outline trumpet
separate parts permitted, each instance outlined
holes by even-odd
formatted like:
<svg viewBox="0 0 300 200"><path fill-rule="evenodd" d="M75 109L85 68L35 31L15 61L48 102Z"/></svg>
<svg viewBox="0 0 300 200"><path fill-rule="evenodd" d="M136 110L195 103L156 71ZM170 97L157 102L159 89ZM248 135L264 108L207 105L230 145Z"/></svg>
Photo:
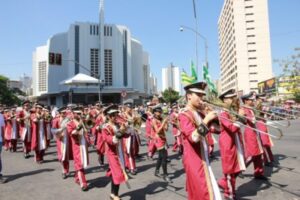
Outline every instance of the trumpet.
<svg viewBox="0 0 300 200"><path fill-rule="evenodd" d="M269 124L265 123L265 125L269 128L267 129L272 129L276 131L278 133L275 135L257 129L257 128L249 126L243 123L238 123L245 128L249 128L258 133L259 133L263 134L268 135L272 138L280 140L283 135L282 130L277 127L278 126L273 126ZM249 118L241 115L236 112L232 111L227 108L223 107L220 105L209 102L207 102L205 103L212 107L216 110L220 112L223 111L225 108L227 112L228 112L235 117L239 119L238 121L243 121L248 119L249 121ZM220 116L220 113L218 115L218 119L222 119L227 120L233 123L236 123L237 121L232 119L230 119Z"/></svg>

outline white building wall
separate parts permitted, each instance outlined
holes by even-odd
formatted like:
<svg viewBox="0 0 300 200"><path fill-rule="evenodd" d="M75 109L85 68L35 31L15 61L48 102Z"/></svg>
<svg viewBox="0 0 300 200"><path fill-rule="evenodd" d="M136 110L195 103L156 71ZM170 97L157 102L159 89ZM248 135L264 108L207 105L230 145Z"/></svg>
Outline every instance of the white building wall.
<svg viewBox="0 0 300 200"><path fill-rule="evenodd" d="M225 0L223 6L218 22L220 51L221 79L222 91L230 89L237 89L246 93L250 91L257 91L257 83L263 81L272 77L272 70L269 27L268 10L268 0L253 0L249 1L239 0Z"/></svg>
<svg viewBox="0 0 300 200"><path fill-rule="evenodd" d="M48 76L48 45L44 45L46 46L41 46L36 48L36 50L33 54L33 70L32 68L33 76L33 95L35 96L39 96L48 92L48 86L46 83L46 90L40 91L39 88L40 79L41 75L39 73L39 63L42 62L46 62L46 82L47 84Z"/></svg>

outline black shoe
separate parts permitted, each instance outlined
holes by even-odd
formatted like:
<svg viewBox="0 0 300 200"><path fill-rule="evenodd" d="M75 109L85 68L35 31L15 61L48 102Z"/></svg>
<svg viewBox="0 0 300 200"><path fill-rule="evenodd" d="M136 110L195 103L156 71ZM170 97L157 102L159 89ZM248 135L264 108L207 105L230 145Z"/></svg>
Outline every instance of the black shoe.
<svg viewBox="0 0 300 200"><path fill-rule="evenodd" d="M255 179L268 181L269 179L263 175L258 175L260 176L255 176Z"/></svg>
<svg viewBox="0 0 300 200"><path fill-rule="evenodd" d="M168 164L169 163L172 161L169 159L166 160Z"/></svg>
<svg viewBox="0 0 300 200"><path fill-rule="evenodd" d="M266 165L264 166L270 167L274 167L274 164L272 162L268 162L264 164Z"/></svg>
<svg viewBox="0 0 300 200"><path fill-rule="evenodd" d="M158 177L161 176L159 174L159 170L155 170L155 171L154 175Z"/></svg>
<svg viewBox="0 0 300 200"><path fill-rule="evenodd" d="M244 179L245 176L244 176L242 172L238 174L238 177L242 179Z"/></svg>
<svg viewBox="0 0 300 200"><path fill-rule="evenodd" d="M6 183L7 180L1 175L0 176L0 184L2 184Z"/></svg>
<svg viewBox="0 0 300 200"><path fill-rule="evenodd" d="M80 189L83 191L83 192L88 191L88 186L85 186Z"/></svg>
<svg viewBox="0 0 300 200"><path fill-rule="evenodd" d="M66 179L67 178L67 174L66 173L62 173L62 179Z"/></svg>
<svg viewBox="0 0 300 200"><path fill-rule="evenodd" d="M173 183L171 179L166 175L163 177L163 181L164 180L169 183Z"/></svg>
<svg viewBox="0 0 300 200"><path fill-rule="evenodd" d="M134 170L132 170L131 169L130 174L135 175L138 173Z"/></svg>

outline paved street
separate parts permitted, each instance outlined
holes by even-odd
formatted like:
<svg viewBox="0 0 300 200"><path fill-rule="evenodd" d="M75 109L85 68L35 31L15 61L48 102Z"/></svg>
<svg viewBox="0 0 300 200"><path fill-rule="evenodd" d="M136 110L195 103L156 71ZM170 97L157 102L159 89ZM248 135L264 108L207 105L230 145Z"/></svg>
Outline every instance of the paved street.
<svg viewBox="0 0 300 200"><path fill-rule="evenodd" d="M3 152L3 174L8 178L8 182L0 186L0 200L57 200L62 199L66 200L77 199L99 200L108 198L110 191L110 186L109 179L105 177L105 170L101 169L97 166L96 152L90 148L90 166L86 171L89 188L89 192L81 192L80 187L74 183L73 177L63 180L61 177L61 169L56 157L56 150L54 141L53 141L45 156L45 163L39 165L33 162L33 157L27 160L24 159L20 148L17 153ZM250 166L245 173L245 179L237 178L237 194L239 199L290 200L295 200L300 199L300 120L292 121L292 125L288 129L284 130L284 137L280 140L274 141L275 145L273 151L276 159L280 164L274 168L265 167L265 175L270 177L270 182L254 180L252 176L254 166ZM144 144L141 149L142 158L137 163L139 173L130 179L131 189L127 189L126 185L121 185L120 192L122 199L126 200L131 199L138 200L149 199L153 200L166 199L179 200L186 199L185 184L185 177L181 162L175 154L169 151L171 162L168 166L168 168L173 180L173 184L167 184L163 180L153 176L154 171L155 161L150 161L146 160L146 147ZM220 160L217 159L212 161L213 170L217 178L222 177ZM216 155L219 155L218 147L215 148ZM174 142L170 135L169 143Z"/></svg>

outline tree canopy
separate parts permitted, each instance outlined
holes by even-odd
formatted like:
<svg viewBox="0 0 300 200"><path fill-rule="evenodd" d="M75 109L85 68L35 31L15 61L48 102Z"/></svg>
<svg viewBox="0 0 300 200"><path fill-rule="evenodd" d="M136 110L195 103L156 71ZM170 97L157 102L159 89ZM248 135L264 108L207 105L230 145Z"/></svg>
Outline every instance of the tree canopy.
<svg viewBox="0 0 300 200"><path fill-rule="evenodd" d="M166 90L162 92L162 94L164 101L171 104L175 102L180 98L179 94L180 93L176 91L171 88L170 88L166 89Z"/></svg>
<svg viewBox="0 0 300 200"><path fill-rule="evenodd" d="M17 96L13 93L13 91L8 88L7 83L9 79L7 77L0 75L0 103L3 104L10 106L15 104L19 104L20 102L20 101Z"/></svg>

